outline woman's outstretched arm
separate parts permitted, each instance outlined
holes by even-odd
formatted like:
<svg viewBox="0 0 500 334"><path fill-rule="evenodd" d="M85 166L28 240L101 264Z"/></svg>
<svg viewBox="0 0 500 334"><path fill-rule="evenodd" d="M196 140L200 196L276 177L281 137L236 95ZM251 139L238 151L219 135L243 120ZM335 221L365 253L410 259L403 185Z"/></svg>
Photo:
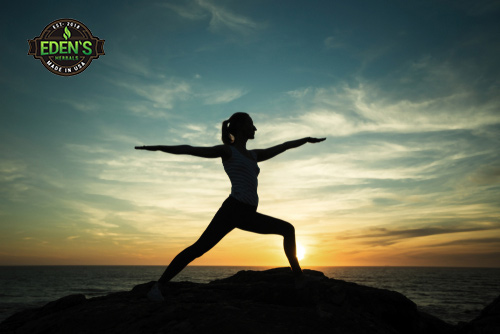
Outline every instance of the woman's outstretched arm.
<svg viewBox="0 0 500 334"><path fill-rule="evenodd" d="M183 145L167 146L161 145L163 146L137 146L134 148L140 150L157 151L161 151L166 153L175 154L191 155L199 157L208 158L216 158L221 157L223 158L230 157L231 153L228 147L225 147L225 145L219 145L211 147L195 147L188 145Z"/></svg>
<svg viewBox="0 0 500 334"><path fill-rule="evenodd" d="M278 145L265 149L257 149L253 151L257 154L257 161L264 161L270 159L283 152L289 149L295 148L303 145L306 143L316 143L324 141L327 138L317 138L308 137L300 139L286 142L282 144Z"/></svg>

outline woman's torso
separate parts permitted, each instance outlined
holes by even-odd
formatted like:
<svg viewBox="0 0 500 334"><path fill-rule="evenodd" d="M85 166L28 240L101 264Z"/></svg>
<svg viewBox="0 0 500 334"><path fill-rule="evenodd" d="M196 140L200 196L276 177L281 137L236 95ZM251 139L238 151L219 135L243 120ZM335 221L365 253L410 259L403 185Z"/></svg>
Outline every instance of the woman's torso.
<svg viewBox="0 0 500 334"><path fill-rule="evenodd" d="M223 160L223 166L231 182L231 196L242 202L250 205L257 206L259 200L257 192L258 182L257 178L260 172L260 168L258 167L256 154L252 151L248 151L252 158L249 157L240 152L236 147L229 145L231 152L231 157Z"/></svg>

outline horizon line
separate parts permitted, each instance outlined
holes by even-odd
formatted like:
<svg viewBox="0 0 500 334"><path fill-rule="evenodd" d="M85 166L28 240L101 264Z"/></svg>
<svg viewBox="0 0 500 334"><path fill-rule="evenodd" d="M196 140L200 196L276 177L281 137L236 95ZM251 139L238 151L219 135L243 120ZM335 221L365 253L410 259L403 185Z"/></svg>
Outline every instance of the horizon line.
<svg viewBox="0 0 500 334"><path fill-rule="evenodd" d="M479 266L453 266L423 265L420 266L412 265L342 265L310 265L301 269L305 270L312 268L325 267L330 268L334 267L343 268L347 267L358 268L436 268L479 269L500 269L500 266L495 267ZM162 267L166 268L166 265L131 264L0 264L0 267ZM192 267L234 267L249 268L253 267L266 268L289 268L285 266L257 265L190 265L185 268Z"/></svg>

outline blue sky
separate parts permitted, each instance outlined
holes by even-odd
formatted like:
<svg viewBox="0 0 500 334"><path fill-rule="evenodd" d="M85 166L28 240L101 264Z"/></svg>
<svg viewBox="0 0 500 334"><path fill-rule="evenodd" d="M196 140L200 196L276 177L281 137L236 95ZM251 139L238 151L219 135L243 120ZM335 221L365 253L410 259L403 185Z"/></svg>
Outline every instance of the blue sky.
<svg viewBox="0 0 500 334"><path fill-rule="evenodd" d="M28 2L7 4L1 15L3 49L0 65L1 120L0 125L0 264L165 264L184 247L195 241L229 192L230 185L219 161L133 150L134 145L165 144L219 145L220 123L236 111L249 112L259 130L248 148L262 148L305 136L328 137L324 143L300 147L261 164L259 181L260 211L294 223L299 243L306 249L305 265L415 265L500 266L500 82L499 1L199 1L123 1L118 6L108 3ZM105 55L96 60L83 73L70 77L55 76L28 53L28 43L49 23L62 17L82 21L104 44ZM235 231L195 264L286 265L279 238Z"/></svg>

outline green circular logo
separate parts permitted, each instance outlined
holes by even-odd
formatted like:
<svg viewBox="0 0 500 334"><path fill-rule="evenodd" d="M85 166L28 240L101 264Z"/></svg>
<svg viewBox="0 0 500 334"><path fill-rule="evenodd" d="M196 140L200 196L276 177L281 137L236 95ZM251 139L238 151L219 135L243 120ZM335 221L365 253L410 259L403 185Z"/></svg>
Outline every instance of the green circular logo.
<svg viewBox="0 0 500 334"><path fill-rule="evenodd" d="M59 19L47 25L40 35L32 40L28 40L29 46L29 50L28 55L33 55L35 59L40 59L43 65L50 71L55 74L63 76L69 76L78 74L84 71L90 64L93 59L97 59L101 55L105 55L103 47L105 41L93 36L89 29L82 23L73 19Z"/></svg>

